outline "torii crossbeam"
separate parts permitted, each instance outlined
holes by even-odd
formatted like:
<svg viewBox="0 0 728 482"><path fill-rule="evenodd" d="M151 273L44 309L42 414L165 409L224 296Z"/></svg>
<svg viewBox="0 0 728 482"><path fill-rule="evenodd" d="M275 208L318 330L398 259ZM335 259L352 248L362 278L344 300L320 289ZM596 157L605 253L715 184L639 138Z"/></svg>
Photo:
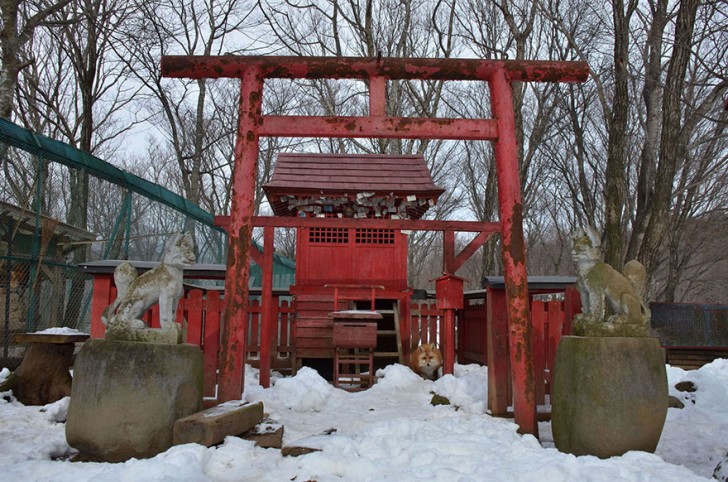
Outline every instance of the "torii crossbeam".
<svg viewBox="0 0 728 482"><path fill-rule="evenodd" d="M243 385L245 344L248 313L248 281L259 137L370 138L420 138L494 141L495 147L502 255L508 304L509 341L514 397L514 414L521 433L538 434L529 306L526 272L526 261L522 221L523 213L520 188L511 82L584 82L589 74L588 64L582 62L566 62L451 59L295 57L227 56L167 56L162 58L162 74L167 77L188 78L241 78L239 117L232 184L233 192L229 233L228 269L226 278L225 311L220 372L219 401L240 399ZM493 119L402 118L386 116L386 81L398 79L421 80L466 80L488 82ZM353 117L329 116L263 116L262 111L264 81L269 78L356 79L369 81L369 116Z"/></svg>

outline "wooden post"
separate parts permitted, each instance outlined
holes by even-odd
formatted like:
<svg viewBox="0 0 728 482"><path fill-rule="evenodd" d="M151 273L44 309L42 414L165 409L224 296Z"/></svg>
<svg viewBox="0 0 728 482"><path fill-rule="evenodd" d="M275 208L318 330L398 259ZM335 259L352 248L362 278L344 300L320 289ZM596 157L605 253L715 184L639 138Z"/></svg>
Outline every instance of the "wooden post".
<svg viewBox="0 0 728 482"><path fill-rule="evenodd" d="M508 324L506 310L506 300L503 292L488 287L486 291L487 331L487 356L488 378L488 408L492 416L506 416L508 407L509 369Z"/></svg>
<svg viewBox="0 0 728 482"><path fill-rule="evenodd" d="M241 95L239 107L239 121L235 151L235 162L232 181L232 191L231 222L229 230L229 246L225 286L226 286L220 367L219 402L241 399L244 383L244 363L246 348L246 332L248 317L248 302L249 261L252 235L259 140L258 131L262 123L262 109L263 77L258 67L251 67L243 73L241 84Z"/></svg>
<svg viewBox="0 0 728 482"><path fill-rule="evenodd" d="M92 338L104 338L105 334L105 326L102 321L101 316L105 308L111 304L115 295L115 290L112 286L112 274L95 274L93 281L93 290L91 312L91 325L90 334Z"/></svg>
<svg viewBox="0 0 728 482"><path fill-rule="evenodd" d="M272 306L273 300L272 292L273 288L273 266L274 236L274 227L264 227L264 242L262 272L262 294L261 317L261 338L259 354L260 358L259 384L267 389L270 385L271 357L271 347L272 333L275 328L276 324L272 318L275 311Z"/></svg>
<svg viewBox="0 0 728 482"><path fill-rule="evenodd" d="M512 89L504 71L500 70L494 73L489 83L493 113L498 125L498 139L495 143L495 155L498 175L497 180L498 188L499 212L501 223L501 241L505 280L506 295L508 303L509 339L512 382L514 389L514 411L515 421L519 426L519 432L538 436L533 360L524 238L522 225L523 211L521 199L514 117L512 99Z"/></svg>

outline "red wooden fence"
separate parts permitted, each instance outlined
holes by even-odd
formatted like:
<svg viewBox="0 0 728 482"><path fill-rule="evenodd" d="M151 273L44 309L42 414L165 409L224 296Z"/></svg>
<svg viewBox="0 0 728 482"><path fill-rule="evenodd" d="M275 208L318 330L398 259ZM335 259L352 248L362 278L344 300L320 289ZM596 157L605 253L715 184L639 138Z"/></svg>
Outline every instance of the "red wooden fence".
<svg viewBox="0 0 728 482"><path fill-rule="evenodd" d="M442 332L441 328L442 319L444 315L444 311L436 308L435 304L435 300L413 301L410 306L410 316L409 331L403 338L403 344L407 344L409 339L409 354L414 349L421 344L430 343L436 343L441 345L440 333Z"/></svg>
<svg viewBox="0 0 728 482"><path fill-rule="evenodd" d="M204 398L215 398L218 379L218 354L220 347L221 322L223 306L220 292L192 289L180 300L178 318L182 316L187 320L187 342L201 347L204 358ZM274 317L278 320L276 332L272 338L271 352L274 356L270 367L280 370L293 370L295 357L295 352L292 341L294 340L293 312L290 302L286 300L279 301L280 297L274 296ZM255 299L250 301L246 362L254 366L259 365L261 313L260 301ZM153 326L159 318L152 313L150 317Z"/></svg>

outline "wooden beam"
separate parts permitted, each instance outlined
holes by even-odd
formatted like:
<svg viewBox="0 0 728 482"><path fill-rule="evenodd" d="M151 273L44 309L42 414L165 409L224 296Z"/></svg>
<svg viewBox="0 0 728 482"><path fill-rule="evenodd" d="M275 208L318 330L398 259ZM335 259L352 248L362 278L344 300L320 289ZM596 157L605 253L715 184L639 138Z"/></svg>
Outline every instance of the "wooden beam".
<svg viewBox="0 0 728 482"><path fill-rule="evenodd" d="M273 333L277 325L272 318L274 312L272 304L274 299L272 294L273 284L274 227L269 226L264 228L264 237L263 262L260 266L262 271L262 288L261 315L260 319L261 329L259 380L260 385L266 388L270 388L271 354L271 342L273 338Z"/></svg>
<svg viewBox="0 0 728 482"><path fill-rule="evenodd" d="M389 229L419 231L443 231L450 230L460 232L481 232L494 233L500 231L500 223L494 222L462 221L422 220L410 220L355 218L311 218L289 217L255 216L252 221L254 227L262 227L271 226L285 228L302 228L306 227L335 228ZM230 216L215 216L215 224L228 231L230 224Z"/></svg>
<svg viewBox="0 0 728 482"><path fill-rule="evenodd" d="M386 79L378 76L369 78L369 116L386 116Z"/></svg>
<svg viewBox="0 0 728 482"><path fill-rule="evenodd" d="M520 60L494 60L445 58L375 58L339 57L249 56L225 55L221 56L162 56L161 69L163 77L188 78L241 78L248 69L259 69L265 78L349 79L366 79L376 77L391 79L453 80L488 81L497 72L504 72L507 81L560 82L583 82L588 78L589 68L587 62Z"/></svg>
<svg viewBox="0 0 728 482"><path fill-rule="evenodd" d="M451 269L453 274L489 239L495 232L480 231L470 242L451 262Z"/></svg>
<svg viewBox="0 0 728 482"><path fill-rule="evenodd" d="M313 116L265 116L260 131L260 136L281 137L315 137L338 138L413 138L468 140L497 140L497 128L496 121L489 119L460 119L442 118L436 119L391 117L377 116L373 117Z"/></svg>

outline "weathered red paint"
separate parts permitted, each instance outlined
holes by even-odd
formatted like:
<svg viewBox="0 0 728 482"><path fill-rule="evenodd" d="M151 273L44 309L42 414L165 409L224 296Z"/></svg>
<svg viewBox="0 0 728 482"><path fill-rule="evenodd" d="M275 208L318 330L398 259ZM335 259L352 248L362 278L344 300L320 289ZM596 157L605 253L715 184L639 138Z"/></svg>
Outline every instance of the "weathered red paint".
<svg viewBox="0 0 728 482"><path fill-rule="evenodd" d="M512 379L514 391L514 409L515 419L521 433L538 434L530 316L525 258L525 249L522 224L522 210L513 106L512 101L512 89L505 71L493 75L489 83L493 113L497 120L499 137L494 146L496 158L502 253L508 305L509 339Z"/></svg>
<svg viewBox="0 0 728 482"><path fill-rule="evenodd" d="M489 81L496 72L504 73L507 81L558 82L582 82L587 79L589 71L587 62L501 60L461 59L384 58L378 59L339 57L308 57L242 56L226 55L222 56L164 56L161 63L162 75L166 77L191 78L241 78L248 69L259 69L265 78L354 79L368 79L374 77L390 79L467 80Z"/></svg>
<svg viewBox="0 0 728 482"><path fill-rule="evenodd" d="M386 78L376 76L369 79L369 103L370 107L369 112L370 116L382 117L386 115Z"/></svg>
<svg viewBox="0 0 728 482"><path fill-rule="evenodd" d="M261 329L259 379L260 385L266 388L270 387L271 353L271 344L274 337L273 332L276 328L277 324L273 317L274 313L273 306L273 262L274 240L274 227L270 226L264 229L263 263L261 264L262 274Z"/></svg>
<svg viewBox="0 0 728 482"><path fill-rule="evenodd" d="M353 228L376 229L411 230L474 232L485 232L489 234L499 232L501 228L499 223L491 222L467 221L417 220L405 220L366 218L360 219L334 218L312 218L255 216L252 220L253 227L262 227L271 226L285 228L317 227L324 228ZM220 227L230 232L232 220L232 216L215 216L215 225Z"/></svg>
<svg viewBox="0 0 728 482"><path fill-rule="evenodd" d="M247 69L242 77L239 110L239 121L235 151L235 163L232 182L233 195L229 230L228 267L225 283L226 288L223 326L218 399L221 402L240 399L244 384L244 364L248 311L249 258L251 245L258 149L258 130L261 125L263 77L257 69Z"/></svg>
<svg viewBox="0 0 728 482"><path fill-rule="evenodd" d="M339 138L413 138L471 140L496 140L497 130L495 121L488 119L450 119L442 118L436 119L389 117L334 117L312 116L266 116L263 120L263 125L259 133L264 136L281 137L319 137L322 132L326 132L326 137Z"/></svg>

